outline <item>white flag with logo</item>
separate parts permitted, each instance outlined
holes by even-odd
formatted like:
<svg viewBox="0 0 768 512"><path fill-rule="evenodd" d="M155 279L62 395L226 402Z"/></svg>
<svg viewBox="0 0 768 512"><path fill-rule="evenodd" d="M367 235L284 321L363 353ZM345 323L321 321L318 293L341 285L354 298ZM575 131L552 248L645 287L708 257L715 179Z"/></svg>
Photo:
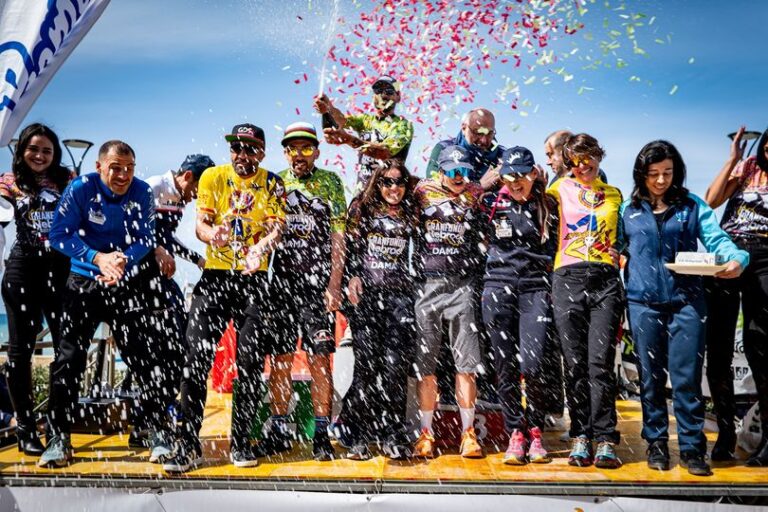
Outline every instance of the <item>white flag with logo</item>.
<svg viewBox="0 0 768 512"><path fill-rule="evenodd" d="M0 0L0 146L6 146L37 98L59 68L107 7L109 0Z"/></svg>

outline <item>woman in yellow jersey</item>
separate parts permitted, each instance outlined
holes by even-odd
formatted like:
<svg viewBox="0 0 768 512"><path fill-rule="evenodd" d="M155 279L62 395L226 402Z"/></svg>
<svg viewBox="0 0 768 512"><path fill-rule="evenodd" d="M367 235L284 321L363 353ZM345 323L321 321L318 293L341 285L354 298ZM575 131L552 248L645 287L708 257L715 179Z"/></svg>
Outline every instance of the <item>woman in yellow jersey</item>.
<svg viewBox="0 0 768 512"><path fill-rule="evenodd" d="M569 136L562 150L563 160L570 173L553 184L548 191L559 203L559 241L555 259L552 289L555 321L564 354L571 426L572 449L569 456L569 464L575 466L595 465L602 468L618 468L621 464L614 448L620 437L616 427L614 356L616 337L623 309L624 293L615 261L617 254L613 247L617 241L618 215L622 197L618 189L604 183L599 177L599 166L605 154L595 138L585 133ZM596 453L592 447L593 438L598 443Z"/></svg>

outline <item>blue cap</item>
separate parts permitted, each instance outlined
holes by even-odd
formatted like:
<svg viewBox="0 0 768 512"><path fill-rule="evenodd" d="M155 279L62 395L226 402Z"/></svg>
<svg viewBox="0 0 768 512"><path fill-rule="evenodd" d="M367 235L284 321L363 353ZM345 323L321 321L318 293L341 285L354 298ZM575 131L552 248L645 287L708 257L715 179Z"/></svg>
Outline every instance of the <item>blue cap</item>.
<svg viewBox="0 0 768 512"><path fill-rule="evenodd" d="M520 145L504 150L501 157L501 167L498 173L502 176L513 173L518 174L527 174L531 172L535 164L534 156L530 150Z"/></svg>
<svg viewBox="0 0 768 512"><path fill-rule="evenodd" d="M474 164L471 156L468 150L460 146L453 145L445 147L440 153L438 159L438 165L441 170L448 171L458 168L466 168L474 170Z"/></svg>
<svg viewBox="0 0 768 512"><path fill-rule="evenodd" d="M187 156L180 166L179 168L181 172L192 171L195 180L199 180L205 170L216 165L209 156L201 154L193 154Z"/></svg>

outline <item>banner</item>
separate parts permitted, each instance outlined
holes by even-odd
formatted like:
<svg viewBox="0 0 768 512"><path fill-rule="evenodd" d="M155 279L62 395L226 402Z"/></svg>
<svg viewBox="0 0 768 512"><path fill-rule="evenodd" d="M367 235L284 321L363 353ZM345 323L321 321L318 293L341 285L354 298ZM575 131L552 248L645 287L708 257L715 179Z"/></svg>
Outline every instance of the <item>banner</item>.
<svg viewBox="0 0 768 512"><path fill-rule="evenodd" d="M37 98L59 68L107 7L109 0L0 0L0 146L6 146Z"/></svg>

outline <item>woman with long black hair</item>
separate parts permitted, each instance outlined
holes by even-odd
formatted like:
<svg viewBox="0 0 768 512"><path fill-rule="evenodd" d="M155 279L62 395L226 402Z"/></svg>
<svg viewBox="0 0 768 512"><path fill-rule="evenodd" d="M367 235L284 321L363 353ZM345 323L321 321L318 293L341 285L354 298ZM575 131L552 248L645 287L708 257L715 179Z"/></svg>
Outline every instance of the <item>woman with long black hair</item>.
<svg viewBox="0 0 768 512"><path fill-rule="evenodd" d="M69 271L69 259L51 248L48 241L48 235L60 195L71 179L71 172L61 165L62 152L57 135L47 126L36 123L28 126L21 132L12 163L12 172L0 176L0 196L13 203L16 228L16 239L9 255L2 281L2 296L7 310L9 334L8 361L8 387L17 417L18 426L17 430L19 450L28 455L40 455L44 449L39 439L33 412L31 361L37 337L41 330L44 316L50 330L55 352L59 341L63 290Z"/></svg>
<svg viewBox="0 0 768 512"><path fill-rule="evenodd" d="M348 299L354 307L348 314L353 336L353 350L355 357L353 382L345 399L345 416L344 427L348 429L351 446L348 457L354 460L368 460L371 456L367 443L381 442L385 454L390 458L401 459L411 455L405 423L406 405L407 373L411 363L416 331L414 317L415 279L410 247L418 229L418 209L413 194L413 185L410 173L403 163L397 160L387 160L375 171L363 192L350 205L347 222L347 253Z"/></svg>
<svg viewBox="0 0 768 512"><path fill-rule="evenodd" d="M715 213L702 199L690 193L685 187L686 167L678 150L669 141L657 140L645 145L637 156L633 169L634 186L631 198L622 205L621 220L624 234L619 243L625 245L628 259L624 270L630 320L640 372L643 419L642 437L648 442L648 467L666 471L670 466L668 446L668 415L665 389L668 375L672 386L672 398L677 426L681 465L694 475L706 476L712 473L705 460L706 440L704 433L704 404L701 387L705 340L704 323L707 315L701 276L677 274L666 268L665 264L674 262L678 252L696 252L699 241L710 251L727 263L727 267L716 275L720 278L736 278L749 262L749 255L736 247L728 236L718 225Z"/></svg>
<svg viewBox="0 0 768 512"><path fill-rule="evenodd" d="M754 380L759 404L762 438L760 445L747 461L748 466L768 466L768 130L764 131L757 144L756 155L742 160L745 147L742 141L745 127L741 127L734 137L729 157L718 175L710 186L705 197L711 207L716 208L728 201L721 223L723 230L731 236L738 247L750 254L750 264L737 280L715 280L706 288L709 311L707 322L707 375L718 422L719 434L711 455L713 461L733 460L736 443L734 390L731 366L733 358L735 332L740 303L743 315L743 346Z"/></svg>

